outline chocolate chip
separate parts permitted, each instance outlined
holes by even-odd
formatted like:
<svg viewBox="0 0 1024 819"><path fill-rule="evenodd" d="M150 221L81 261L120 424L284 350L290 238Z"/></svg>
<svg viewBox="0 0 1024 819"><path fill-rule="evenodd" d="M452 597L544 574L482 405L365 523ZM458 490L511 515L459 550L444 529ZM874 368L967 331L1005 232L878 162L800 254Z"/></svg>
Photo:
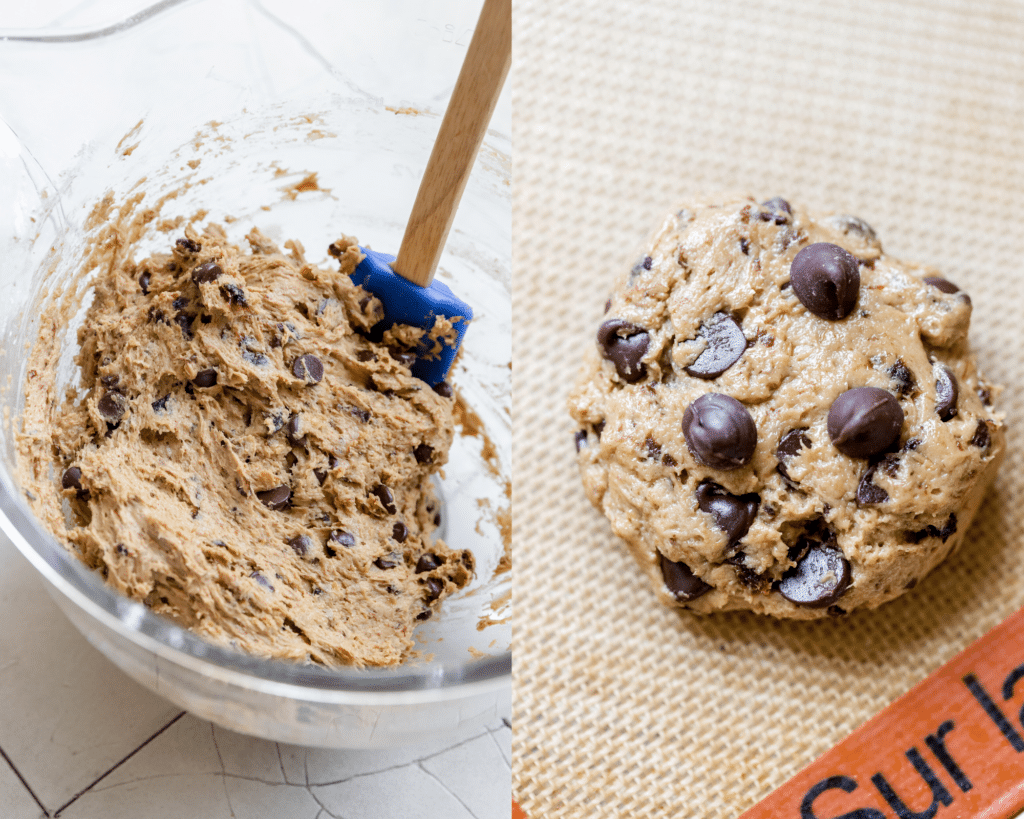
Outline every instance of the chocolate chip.
<svg viewBox="0 0 1024 819"><path fill-rule="evenodd" d="M408 534L408 527L402 522L396 522L393 527L392 538L396 541L400 543L404 542L407 538Z"/></svg>
<svg viewBox="0 0 1024 819"><path fill-rule="evenodd" d="M432 387L435 393L445 398L453 398L453 391L450 385L446 382L442 381Z"/></svg>
<svg viewBox="0 0 1024 819"><path fill-rule="evenodd" d="M781 225L786 223L791 219L792 211L790 204L784 199L780 197L774 197L762 203L761 204L761 210L758 217L763 221L773 221L777 225Z"/></svg>
<svg viewBox="0 0 1024 819"><path fill-rule="evenodd" d="M375 361L377 358L375 354L370 350L358 350L356 353L356 359L361 362Z"/></svg>
<svg viewBox="0 0 1024 819"><path fill-rule="evenodd" d="M979 398L986 407L990 407L992 404L992 396L990 387L980 383L976 391Z"/></svg>
<svg viewBox="0 0 1024 819"><path fill-rule="evenodd" d="M586 430L580 430L575 433L574 438L575 449L578 454L588 443L588 435Z"/></svg>
<svg viewBox="0 0 1024 819"><path fill-rule="evenodd" d="M106 392L99 400L97 404L97 408L101 416L107 423L114 424L118 423L127 410L128 400L123 394L115 390L111 390Z"/></svg>
<svg viewBox="0 0 1024 819"><path fill-rule="evenodd" d="M271 489L255 493L257 497L262 504L273 510L279 510L287 506L291 498L291 489L286 485L280 485Z"/></svg>
<svg viewBox="0 0 1024 819"><path fill-rule="evenodd" d="M807 428L799 428L787 432L781 439L776 449L776 456L778 463L777 470L788 480L793 481L785 468L788 461L799 454L802 449L810 448L811 442L806 434Z"/></svg>
<svg viewBox="0 0 1024 819"><path fill-rule="evenodd" d="M269 362L268 358L264 354L246 349L242 350L242 358L248 362L256 366L266 366Z"/></svg>
<svg viewBox="0 0 1024 819"><path fill-rule="evenodd" d="M208 368L198 372L195 377L191 382L193 386L200 388L210 388L214 386L218 383L218 374L216 369Z"/></svg>
<svg viewBox="0 0 1024 819"><path fill-rule="evenodd" d="M647 459L657 460L661 455L661 446L652 436L647 436L644 446Z"/></svg>
<svg viewBox="0 0 1024 819"><path fill-rule="evenodd" d="M123 543L118 543L115 547L117 554L123 556L128 556L130 553Z"/></svg>
<svg viewBox="0 0 1024 819"><path fill-rule="evenodd" d="M606 314L608 313L611 307L612 302L610 298L605 302L603 313Z"/></svg>
<svg viewBox="0 0 1024 819"><path fill-rule="evenodd" d="M634 278L646 271L651 271L653 260L651 256L645 256L636 263L631 270L631 278Z"/></svg>
<svg viewBox="0 0 1024 819"><path fill-rule="evenodd" d="M151 323L166 323L166 318L163 312L151 306L146 315Z"/></svg>
<svg viewBox="0 0 1024 819"><path fill-rule="evenodd" d="M146 270L140 276L138 281L143 295L148 295L151 282L151 275L150 271Z"/></svg>
<svg viewBox="0 0 1024 819"><path fill-rule="evenodd" d="M856 305L860 284L860 275L857 259L844 249L834 244L821 242L809 245L798 253L791 264L790 273L792 287L798 298L810 312L824 319L833 321L842 319L851 313Z"/></svg>
<svg viewBox="0 0 1024 819"><path fill-rule="evenodd" d="M712 588L695 575L687 564L680 562L673 562L661 554L660 559L660 566L664 581L671 595L679 602L686 602L691 601L701 596Z"/></svg>
<svg viewBox="0 0 1024 819"><path fill-rule="evenodd" d="M685 368L686 374L703 379L712 379L717 377L738 361L747 347L747 342L739 323L726 313L718 312L701 326L697 336L705 339L706 347L692 364Z"/></svg>
<svg viewBox="0 0 1024 819"><path fill-rule="evenodd" d="M184 312L180 312L174 316L174 321L181 329L183 337L187 340L193 337L191 326L196 317L194 314Z"/></svg>
<svg viewBox="0 0 1024 819"><path fill-rule="evenodd" d="M310 385L318 383L323 379L324 371L323 365L319 358L311 354L307 354L299 357L293 362L292 371L295 377Z"/></svg>
<svg viewBox="0 0 1024 819"><path fill-rule="evenodd" d="M840 452L854 458L868 458L884 451L897 442L904 420L904 412L893 395L887 391L872 387L857 387L842 393L833 403L829 411L827 422L828 433L833 443Z"/></svg>
<svg viewBox="0 0 1024 819"><path fill-rule="evenodd" d="M242 306L248 306L247 298L243 289L232 283L228 282L221 285L220 288L222 295L230 304ZM280 346L280 340L276 338L277 344L271 343L272 346Z"/></svg>
<svg viewBox="0 0 1024 819"><path fill-rule="evenodd" d="M349 413L363 422L369 422L371 415L371 413L367 410L355 407L349 408Z"/></svg>
<svg viewBox="0 0 1024 819"><path fill-rule="evenodd" d="M342 246L339 242L332 242L328 247L328 252L332 257L340 259L344 252L344 248Z"/></svg>
<svg viewBox="0 0 1024 819"><path fill-rule="evenodd" d="M930 276L923 279L926 284L930 285L947 294L952 294L960 292L960 288L952 282L942 277L934 276Z"/></svg>
<svg viewBox="0 0 1024 819"><path fill-rule="evenodd" d="M100 377L100 382L102 386L109 388L117 388L119 384L119 376L116 374L108 374Z"/></svg>
<svg viewBox="0 0 1024 819"><path fill-rule="evenodd" d="M646 366L640 362L650 346L650 338L647 329L620 319L614 318L606 321L598 328L597 339L603 357L613 362L621 379L628 383L634 383L646 377Z"/></svg>
<svg viewBox="0 0 1024 819"><path fill-rule="evenodd" d="M840 550L829 544L818 544L811 547L794 568L787 572L779 584L779 592L788 600L796 605L814 608L825 608L834 604L839 600L850 584L851 578L851 567Z"/></svg>
<svg viewBox="0 0 1024 819"><path fill-rule="evenodd" d="M910 370L901 359L897 359L891 368L889 372L896 384L896 393L897 397L902 398L915 393L917 389L916 384L916 380Z"/></svg>
<svg viewBox="0 0 1024 819"><path fill-rule="evenodd" d="M729 548L734 547L746 534L756 517L760 502L760 497L753 493L740 496L729 493L721 486L709 480L705 480L697 487L696 494L697 504L700 511L711 515L717 527L727 534Z"/></svg>
<svg viewBox="0 0 1024 819"><path fill-rule="evenodd" d="M182 310L189 305L189 301L188 297L184 296L179 296L173 301L172 306L175 310Z"/></svg>
<svg viewBox="0 0 1024 819"><path fill-rule="evenodd" d="M415 447L413 453L417 463L422 464L431 462L434 451L432 447L424 443L421 443Z"/></svg>
<svg viewBox="0 0 1024 819"><path fill-rule="evenodd" d="M750 244L748 239L744 237L740 237L739 242L740 247L741 251L744 255L749 255Z"/></svg>
<svg viewBox="0 0 1024 819"><path fill-rule="evenodd" d="M314 548L314 541L307 535L296 535L288 540L287 543L294 551L298 556L303 557L307 556Z"/></svg>
<svg viewBox="0 0 1024 819"><path fill-rule="evenodd" d="M354 536L350 533L346 531L337 529L331 531L329 537L329 541L335 543L344 548L353 548L356 542Z"/></svg>
<svg viewBox="0 0 1024 819"><path fill-rule="evenodd" d="M201 249L201 245L197 242L187 237L177 239L176 245L184 251L191 253L198 253Z"/></svg>
<svg viewBox="0 0 1024 819"><path fill-rule="evenodd" d="M417 357L415 353L408 351L402 350L396 347L389 347L388 350L391 357L403 366L410 367L415 363Z"/></svg>
<svg viewBox="0 0 1024 819"><path fill-rule="evenodd" d="M390 489L382 484L378 484L370 493L376 496L385 510L389 514L395 514L397 510L394 500L394 496Z"/></svg>
<svg viewBox="0 0 1024 819"><path fill-rule="evenodd" d="M257 583L272 592L274 591L274 587L264 575L257 571L253 571L250 575Z"/></svg>
<svg viewBox="0 0 1024 819"><path fill-rule="evenodd" d="M424 553L418 560L415 570L417 574L428 572L437 568L441 565L441 561L436 555L429 553Z"/></svg>
<svg viewBox="0 0 1024 819"><path fill-rule="evenodd" d="M444 582L438 578L431 577L426 580L424 585L427 593L424 599L428 602L431 602L435 600L440 596L444 589Z"/></svg>
<svg viewBox="0 0 1024 819"><path fill-rule="evenodd" d="M986 449L990 446L991 440L988 424L984 419L979 420L975 431L970 443L974 446L978 447L982 449Z"/></svg>
<svg viewBox="0 0 1024 819"><path fill-rule="evenodd" d="M958 397L959 393L958 382L954 374L946 365L940 363L935 366L936 384L936 400L935 409L941 421L947 422L956 416L958 412Z"/></svg>
<svg viewBox="0 0 1024 819"><path fill-rule="evenodd" d="M295 414L289 420L286 426L286 434L290 442L296 446L305 446L308 440L306 435L302 433L302 426L300 414Z"/></svg>
<svg viewBox="0 0 1024 819"><path fill-rule="evenodd" d="M709 393L699 397L686 408L682 421L682 428L687 445L697 460L706 466L724 470L736 469L750 462L756 447L757 431L753 419L743 405L732 397L718 393Z"/></svg>
<svg viewBox="0 0 1024 819"><path fill-rule="evenodd" d="M319 485L322 486L325 482L328 475L327 471L322 469L314 468L313 471L314 475L317 480Z"/></svg>
<svg viewBox="0 0 1024 819"><path fill-rule="evenodd" d="M191 278L197 284L213 282L223 274L223 269L215 262L208 262L198 266L192 271Z"/></svg>
<svg viewBox="0 0 1024 819"><path fill-rule="evenodd" d="M425 621L429 620L432 616L432 610L428 608L424 608L421 612L417 614L415 619L418 621Z"/></svg>
<svg viewBox="0 0 1024 819"><path fill-rule="evenodd" d="M374 561L374 565L383 570L393 569L402 563L402 558L400 553L392 551L387 555L378 558Z"/></svg>
<svg viewBox="0 0 1024 819"><path fill-rule="evenodd" d="M830 218L828 222L846 235L852 234L858 236L868 242L873 243L877 241L877 235L873 228L864 220L859 217L846 214L842 214Z"/></svg>
<svg viewBox="0 0 1024 819"><path fill-rule="evenodd" d="M944 525L940 528L933 525L929 525L923 529L916 531L908 531L904 532L904 539L911 543L918 543L927 538L940 538L944 544L957 530L957 519L955 514L951 513Z"/></svg>
<svg viewBox="0 0 1024 819"><path fill-rule="evenodd" d="M889 497L886 490L875 485L872 481L875 474L878 468L878 464L873 464L864 473L859 483L856 496L856 501L859 506L875 505L887 501Z"/></svg>
<svg viewBox="0 0 1024 819"><path fill-rule="evenodd" d="M71 466L63 474L61 480L61 485L63 489L74 489L80 495L85 491L81 484L82 473L80 468L76 466Z"/></svg>

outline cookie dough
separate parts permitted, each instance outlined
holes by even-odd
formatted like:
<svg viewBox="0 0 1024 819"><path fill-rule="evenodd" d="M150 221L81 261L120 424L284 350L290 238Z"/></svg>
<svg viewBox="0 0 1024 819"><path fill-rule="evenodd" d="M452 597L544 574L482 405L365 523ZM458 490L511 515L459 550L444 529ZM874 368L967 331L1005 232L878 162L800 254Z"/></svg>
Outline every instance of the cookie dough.
<svg viewBox="0 0 1024 819"><path fill-rule="evenodd" d="M473 577L473 557L431 537L441 518L430 478L444 465L453 436L453 392L445 382L432 389L409 372L423 330L407 327L380 328L381 303L348 278L363 256L353 238L343 237L328 248L339 264L332 270L308 263L298 242L285 242L286 254L256 229L248 234L249 253L229 242L223 229L211 224L200 233L188 226L169 252L132 262L123 231L109 230L111 256L95 277L92 300L78 334L80 385L60 398L55 388L59 356L53 329L68 326L75 306L60 302L47 310L28 370L23 431L19 443L20 474L33 510L55 536L122 592L205 637L256 655L326 664L393 665L410 655L413 628Z"/></svg>
<svg viewBox="0 0 1024 819"><path fill-rule="evenodd" d="M870 225L852 216L817 217L780 199L739 198L719 203L695 203L669 215L650 240L646 252L617 285L568 403L577 425L577 457L587 495L633 552L663 603L702 612L744 609L780 617L813 618L876 606L903 594L959 546L1003 455L1003 419L990 407L994 389L980 375L966 342L972 306L968 295L930 269L888 257Z"/></svg>

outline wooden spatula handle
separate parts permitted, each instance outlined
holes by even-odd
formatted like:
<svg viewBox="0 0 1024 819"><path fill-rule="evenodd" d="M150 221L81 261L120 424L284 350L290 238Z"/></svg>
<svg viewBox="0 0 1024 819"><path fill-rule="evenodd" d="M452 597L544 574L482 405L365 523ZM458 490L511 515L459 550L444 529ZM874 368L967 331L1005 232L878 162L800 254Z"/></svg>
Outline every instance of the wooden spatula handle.
<svg viewBox="0 0 1024 819"><path fill-rule="evenodd" d="M484 5L417 194L394 267L396 273L425 288L432 280L458 206L509 68L511 59L511 0L485 0Z"/></svg>

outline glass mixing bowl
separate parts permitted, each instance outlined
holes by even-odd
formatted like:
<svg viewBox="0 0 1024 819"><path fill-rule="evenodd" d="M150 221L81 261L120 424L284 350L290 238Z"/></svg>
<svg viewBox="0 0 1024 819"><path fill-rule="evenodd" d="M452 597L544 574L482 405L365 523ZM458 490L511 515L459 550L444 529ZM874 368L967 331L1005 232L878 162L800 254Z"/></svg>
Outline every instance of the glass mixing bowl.
<svg viewBox="0 0 1024 819"><path fill-rule="evenodd" d="M34 520L19 489L15 458L28 350L38 331L41 304L60 295L75 272L88 235L86 220L93 205L109 191L117 204L140 192L147 207L164 198L160 218L191 217L200 209L238 240L253 224L278 241L298 239L313 261L327 261L326 246L343 231L378 250L397 252L420 178L479 11L479 1L303 3L299 0L211 0L160 3L97 30L0 31L0 76L27 78L0 91L0 265L2 349L0 353L0 526L40 573L57 604L92 643L130 676L185 709L237 731L291 743L329 747L380 747L436 737L494 719L509 708L511 660L511 573L496 569L507 562L510 500L511 272L510 121L507 94L498 109L460 207L437 275L477 312L450 380L483 423L484 435L467 422L438 483L444 506L443 536L453 547L473 550L479 570L475 582L417 631L417 655L396 669L333 669L254 658L205 641L108 588ZM59 381L74 385L75 323L66 335ZM154 231L140 245L136 258L178 236Z"/></svg>

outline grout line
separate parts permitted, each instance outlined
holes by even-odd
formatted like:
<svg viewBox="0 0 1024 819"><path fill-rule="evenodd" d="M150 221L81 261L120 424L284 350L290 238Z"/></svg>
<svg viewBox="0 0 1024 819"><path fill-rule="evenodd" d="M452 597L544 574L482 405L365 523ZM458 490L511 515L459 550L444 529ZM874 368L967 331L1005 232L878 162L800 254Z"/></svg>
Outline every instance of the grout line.
<svg viewBox="0 0 1024 819"><path fill-rule="evenodd" d="M54 812L53 816L58 817L61 813L64 810L111 773L130 759L184 716L186 712L182 711L133 750L103 773L92 782L73 796L70 800L63 805Z"/></svg>
<svg viewBox="0 0 1024 819"><path fill-rule="evenodd" d="M7 754L0 747L0 756L6 761L8 765L31 796L32 798L41 809L45 817L50 817L49 813L43 804Z"/></svg>
<svg viewBox="0 0 1024 819"><path fill-rule="evenodd" d="M476 815L458 794L457 794L442 780L436 775L424 767L421 761L416 765L431 778L435 780L438 784L460 804L464 807L467 812L475 819L477 819Z"/></svg>

